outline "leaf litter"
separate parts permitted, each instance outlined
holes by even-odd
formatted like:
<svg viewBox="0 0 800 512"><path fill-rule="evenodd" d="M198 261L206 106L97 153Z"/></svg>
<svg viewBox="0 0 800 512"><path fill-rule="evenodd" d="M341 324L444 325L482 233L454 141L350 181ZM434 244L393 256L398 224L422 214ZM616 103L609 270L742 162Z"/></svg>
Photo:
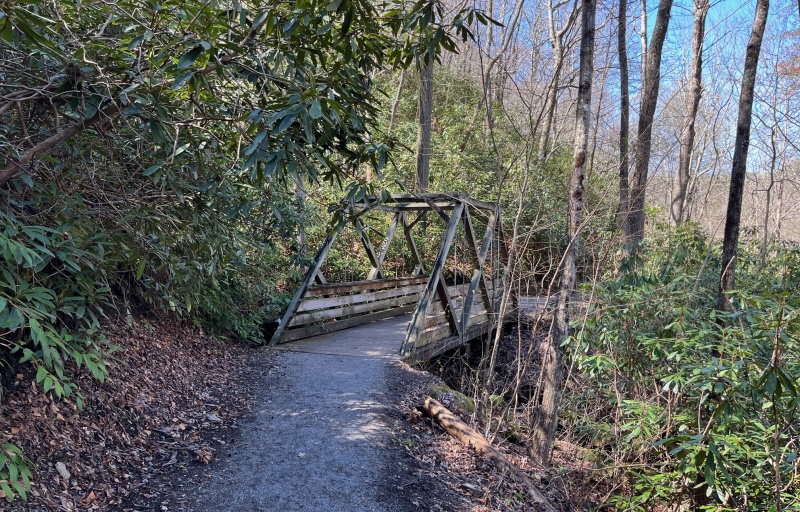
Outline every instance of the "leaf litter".
<svg viewBox="0 0 800 512"><path fill-rule="evenodd" d="M110 343L122 349L114 353L107 380L103 383L93 379L87 371L71 368L67 371L79 385L86 405L80 412L72 399L59 400L35 385L35 368L29 366L18 370L3 399L0 432L3 443L15 443L36 465L28 502L0 503L0 510L9 505L11 510L131 510L167 510L160 500L168 492L171 475L192 464L208 464L213 461L219 446L225 443L223 434L251 404L247 381L253 356L263 357L264 352L216 339L198 329L176 321L150 319L130 326L121 321L105 326L105 333Z"/></svg>

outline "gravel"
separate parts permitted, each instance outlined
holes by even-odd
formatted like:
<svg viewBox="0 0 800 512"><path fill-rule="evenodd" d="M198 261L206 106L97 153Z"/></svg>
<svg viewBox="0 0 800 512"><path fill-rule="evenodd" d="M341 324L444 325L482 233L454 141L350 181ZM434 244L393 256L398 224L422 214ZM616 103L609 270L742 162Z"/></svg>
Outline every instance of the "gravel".
<svg viewBox="0 0 800 512"><path fill-rule="evenodd" d="M469 510L468 505L436 479L426 475L415 460L406 453L402 445L405 425L397 407L405 376L401 365L387 359L298 352L282 352L274 360L280 369L263 375L254 384L257 404L251 416L239 424L234 442L223 447L215 461L203 471L194 473L194 482L183 487L183 510L202 511L344 511L349 512L439 510Z"/></svg>

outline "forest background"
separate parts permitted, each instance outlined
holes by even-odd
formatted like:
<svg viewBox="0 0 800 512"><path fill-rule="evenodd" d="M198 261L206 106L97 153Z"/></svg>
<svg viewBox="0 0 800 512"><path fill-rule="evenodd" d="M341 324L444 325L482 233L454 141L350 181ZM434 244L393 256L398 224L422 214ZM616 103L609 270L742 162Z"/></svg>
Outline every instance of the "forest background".
<svg viewBox="0 0 800 512"><path fill-rule="evenodd" d="M517 355L509 379L494 378L492 369L463 391L487 405L497 396L515 397L501 407L483 406L492 435L508 434L508 426L531 447L531 458L547 465L556 438L580 448L608 485L607 504L626 509L681 507L741 510L800 509L798 466L800 223L798 5L788 2L589 2L585 1L387 2L297 0L293 2L69 2L45 1L0 3L0 139L3 231L0 235L0 356L10 376L19 365L32 365L43 391L82 404L69 369L82 366L102 381L112 348L102 334L106 317L134 320L150 311L166 311L238 342L264 344L331 222L347 222L346 200L406 191L468 192L472 197L500 202L511 241L509 278L521 295L560 295L559 317L538 319L532 327L549 334ZM370 270L355 239L344 236L324 271L329 280L356 280ZM24 495L31 470L18 449L8 443L0 458L5 496ZM746 143L742 149L742 105L759 12L764 15ZM740 225L727 229L737 165L743 172ZM432 224L421 241L423 253L436 253L440 231ZM734 266L722 248L734 232ZM408 265L402 252L394 260L397 274ZM530 385L537 400L516 399Z"/></svg>

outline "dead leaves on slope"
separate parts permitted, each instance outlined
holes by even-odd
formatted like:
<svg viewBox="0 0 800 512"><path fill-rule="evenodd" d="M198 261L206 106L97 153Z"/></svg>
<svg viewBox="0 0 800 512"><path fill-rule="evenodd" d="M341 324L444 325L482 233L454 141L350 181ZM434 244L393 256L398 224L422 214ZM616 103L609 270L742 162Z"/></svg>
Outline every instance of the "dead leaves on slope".
<svg viewBox="0 0 800 512"><path fill-rule="evenodd" d="M215 449L209 446L215 430L229 424L247 407L248 399L243 383L238 381L248 363L249 351L243 347L222 342L177 322L153 321L129 328L121 322L106 327L106 334L111 343L122 348L114 355L120 360L111 365L108 380L102 385L84 372L78 372L74 379L78 381L86 403L86 409L80 413L72 400L57 400L34 385L32 369L28 368L19 373L4 398L0 427L2 441L16 444L38 465L27 507L55 510L124 510L155 502L162 490L159 481L166 468L198 462L208 464L214 459ZM14 505L21 508L27 505L17 500Z"/></svg>

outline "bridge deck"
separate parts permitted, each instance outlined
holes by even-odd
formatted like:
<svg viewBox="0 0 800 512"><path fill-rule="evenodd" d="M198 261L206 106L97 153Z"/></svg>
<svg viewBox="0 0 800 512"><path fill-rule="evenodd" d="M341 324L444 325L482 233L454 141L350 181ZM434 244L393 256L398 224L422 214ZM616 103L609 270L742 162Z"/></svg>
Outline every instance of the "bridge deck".
<svg viewBox="0 0 800 512"><path fill-rule="evenodd" d="M312 337L277 346L277 348L300 352L348 356L355 356L386 359L400 359L399 351L406 335L407 328L411 318L410 314L399 316L365 324L343 330Z"/></svg>

